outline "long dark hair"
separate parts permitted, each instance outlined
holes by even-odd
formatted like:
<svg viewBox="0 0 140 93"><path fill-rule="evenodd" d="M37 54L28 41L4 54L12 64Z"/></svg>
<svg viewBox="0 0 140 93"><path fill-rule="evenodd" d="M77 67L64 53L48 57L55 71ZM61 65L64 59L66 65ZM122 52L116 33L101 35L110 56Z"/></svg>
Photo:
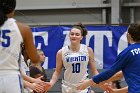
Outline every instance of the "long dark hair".
<svg viewBox="0 0 140 93"><path fill-rule="evenodd" d="M0 0L0 26L2 26L7 19L7 16L6 15L10 13L15 9L16 5L16 0Z"/></svg>
<svg viewBox="0 0 140 93"><path fill-rule="evenodd" d="M88 32L84 25L80 22L81 23L78 23L72 26L74 27L71 28L75 28L80 30L83 37L85 37L86 36Z"/></svg>

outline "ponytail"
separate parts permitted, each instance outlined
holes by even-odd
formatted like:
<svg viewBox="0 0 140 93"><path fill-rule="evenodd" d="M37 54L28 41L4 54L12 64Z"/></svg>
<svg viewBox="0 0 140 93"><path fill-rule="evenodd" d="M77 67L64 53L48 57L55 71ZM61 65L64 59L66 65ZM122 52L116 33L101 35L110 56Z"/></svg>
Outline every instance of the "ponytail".
<svg viewBox="0 0 140 93"><path fill-rule="evenodd" d="M4 13L2 9L0 9L0 26L2 26L7 19L7 17Z"/></svg>
<svg viewBox="0 0 140 93"><path fill-rule="evenodd" d="M7 19L7 16L6 15L12 12L12 10L13 12L16 6L16 0L0 0L0 26L2 26Z"/></svg>
<svg viewBox="0 0 140 93"><path fill-rule="evenodd" d="M83 37L85 37L86 36L88 32L84 25L82 23L78 23L74 25L73 28L76 28L80 30Z"/></svg>

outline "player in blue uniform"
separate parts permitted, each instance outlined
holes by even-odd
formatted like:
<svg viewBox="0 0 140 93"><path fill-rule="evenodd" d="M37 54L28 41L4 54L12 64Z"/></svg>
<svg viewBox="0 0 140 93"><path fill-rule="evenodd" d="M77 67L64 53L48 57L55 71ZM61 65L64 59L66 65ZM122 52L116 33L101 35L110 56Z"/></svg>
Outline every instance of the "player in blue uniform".
<svg viewBox="0 0 140 93"><path fill-rule="evenodd" d="M122 70L123 74L128 85L128 93L140 93L140 24L131 24L128 29L127 38L129 44L130 42L130 45L119 54L116 60L112 66L108 69L96 76L93 76L92 79L84 81L84 82L76 88L80 89L84 89L89 86L91 85L95 85L100 83L101 82L106 80L113 76L114 74L121 70Z"/></svg>

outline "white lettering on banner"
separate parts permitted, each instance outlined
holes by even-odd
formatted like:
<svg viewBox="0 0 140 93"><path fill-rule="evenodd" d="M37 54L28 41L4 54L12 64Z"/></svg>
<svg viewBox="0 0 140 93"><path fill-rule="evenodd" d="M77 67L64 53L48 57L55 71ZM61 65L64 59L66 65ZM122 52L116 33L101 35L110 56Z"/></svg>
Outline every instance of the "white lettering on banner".
<svg viewBox="0 0 140 93"><path fill-rule="evenodd" d="M41 37L45 46L48 46L48 32L33 32L34 42L35 43L36 43L38 42L35 42L35 38L36 36ZM45 57L45 61L43 67L45 68L43 69L48 69L48 57ZM42 43L38 43L37 50L38 49L42 49L41 48Z"/></svg>
<svg viewBox="0 0 140 93"><path fill-rule="evenodd" d="M45 46L48 46L48 32L33 32L33 37L34 37L34 40L35 40L35 38L36 36L41 37L43 41L44 40L44 44ZM41 43L38 43L37 49L41 49ZM35 41L34 41L35 42Z"/></svg>
<svg viewBox="0 0 140 93"><path fill-rule="evenodd" d="M118 54L128 46L127 38L126 37L126 33L128 32L125 32L120 38L118 44L118 51L117 52Z"/></svg>
<svg viewBox="0 0 140 93"><path fill-rule="evenodd" d="M103 46L104 42L103 44L104 38L104 36L108 39L109 45L110 48L112 45L112 31L88 31L88 35L86 37L86 45L89 45L90 39L90 38L94 36L94 54L95 58L96 66L98 69L102 69L103 67Z"/></svg>
<svg viewBox="0 0 140 93"><path fill-rule="evenodd" d="M66 35L63 46L65 46L70 45L69 32L70 31L63 31L63 34Z"/></svg>

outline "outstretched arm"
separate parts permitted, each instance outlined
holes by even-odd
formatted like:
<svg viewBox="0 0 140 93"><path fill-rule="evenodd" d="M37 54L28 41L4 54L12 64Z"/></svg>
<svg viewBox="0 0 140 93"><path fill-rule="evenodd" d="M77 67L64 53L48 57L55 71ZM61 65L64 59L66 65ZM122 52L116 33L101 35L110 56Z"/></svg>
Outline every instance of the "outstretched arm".
<svg viewBox="0 0 140 93"><path fill-rule="evenodd" d="M40 79L43 77L40 77L36 79L31 77L27 75L22 71L21 70L21 74L24 80L25 80L32 83L41 83L45 82Z"/></svg>
<svg viewBox="0 0 140 93"><path fill-rule="evenodd" d="M126 87L119 89L112 89L110 86L106 92L107 93L127 93L128 91L128 87Z"/></svg>
<svg viewBox="0 0 140 93"><path fill-rule="evenodd" d="M49 90L53 85L54 87L54 85L57 81L60 75L62 68L63 63L62 60L62 51L60 49L57 53L56 58L56 68L52 76L52 80L51 78L50 83L51 86L45 89L47 90L45 91Z"/></svg>
<svg viewBox="0 0 140 93"><path fill-rule="evenodd" d="M108 80L101 82L100 81L100 85L111 82L117 80L121 80L119 79L123 78L123 74L122 71L120 71L118 72L110 78Z"/></svg>
<svg viewBox="0 0 140 93"><path fill-rule="evenodd" d="M108 82L112 82L110 81L121 80L119 79L123 78L123 74L122 71L120 71L118 72L109 79L105 81Z"/></svg>
<svg viewBox="0 0 140 93"><path fill-rule="evenodd" d="M92 48L88 47L89 59L89 63L92 74L95 75L99 74L99 73L96 68L94 57L94 54Z"/></svg>
<svg viewBox="0 0 140 93"><path fill-rule="evenodd" d="M41 93L45 91L44 88L45 86L40 85L36 83L31 83L27 81L23 80L23 82L24 86L29 88L37 92L41 92Z"/></svg>
<svg viewBox="0 0 140 93"><path fill-rule="evenodd" d="M128 64L128 63L127 59L128 61L130 57L131 59L131 54L129 52L125 52L125 51L121 53L120 53L115 62L111 67L112 68L107 69L99 74L95 76L91 77L93 78L89 80L84 82L80 85L78 87L79 90L82 90L89 86L96 84L99 84L104 81L109 79L110 78L116 73L121 70L124 66Z"/></svg>

